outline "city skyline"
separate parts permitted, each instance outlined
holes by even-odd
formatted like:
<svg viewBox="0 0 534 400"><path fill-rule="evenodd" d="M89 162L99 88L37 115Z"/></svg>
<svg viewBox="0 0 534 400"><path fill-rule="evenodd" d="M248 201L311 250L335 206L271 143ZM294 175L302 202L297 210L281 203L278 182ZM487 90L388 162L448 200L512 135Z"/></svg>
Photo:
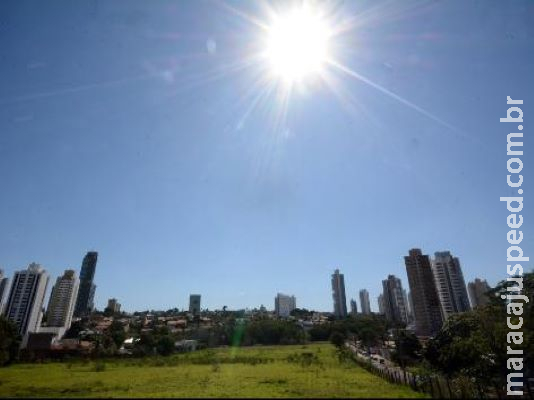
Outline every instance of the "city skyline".
<svg viewBox="0 0 534 400"><path fill-rule="evenodd" d="M506 150L503 103L507 96L524 99L525 108L532 104L532 92L525 93L534 65L530 2L490 3L481 15L478 3L395 3L382 8L369 1L341 3L332 13L333 26L351 26L336 39L335 57L346 69L328 73L329 82L318 79L294 88L284 110L276 96L267 96L263 63L240 64L261 44L261 30L241 15L262 21L267 18L260 3L235 1L236 13L218 3L191 2L123 4L119 2L80 3L59 1L57 8L38 2L29 7L17 2L1 3L1 11L11 19L0 39L5 61L0 66L0 180L4 195L0 199L0 266L8 276L36 260L55 278L68 268L79 271L80 257L91 248L98 251L96 308L103 309L108 298L119 298L124 310L186 308L189 294L201 292L206 309L251 307L272 303L273 293L294 293L303 307L326 311L331 309L329 274L337 266L345 273L348 298L365 287L375 312L382 279L389 274L398 276L408 288L402 256L411 248L422 248L427 254L448 249L461 259L465 282L485 278L492 287L505 277L506 210L498 198L518 193L506 185ZM533 180L525 177L524 237L534 237ZM527 119L524 140L525 150L533 146ZM532 152L524 151L525 172L532 163ZM357 27L349 23L362 14L366 16ZM534 249L525 241L524 254L532 256Z"/></svg>
<svg viewBox="0 0 534 400"><path fill-rule="evenodd" d="M330 274L330 296L331 300L330 309L316 309L304 306L301 307L320 312L329 312L335 314L336 303L335 302L336 297L334 287L335 277L339 276L340 291L339 296L340 299L345 298L345 309L347 315L351 314L352 306L352 298L346 296L344 273L340 273L339 268L336 268L333 274ZM80 275L82 275L82 270L89 270L87 283L92 289L97 286L93 280L96 272L96 263L98 256L98 252L93 249L87 252L82 261L80 268ZM192 302L200 303L200 298L201 294L188 294L188 302L182 305L176 304L171 307L164 307L162 308L152 307L146 304L142 308L127 310L122 307L122 311L131 312L151 310L164 310L176 308L186 311L188 309L191 313ZM434 270L434 262L441 257L450 257L456 264L457 268L460 268L460 276L463 276L458 257L452 258L451 253L449 250L435 252L436 258L429 259L430 264L436 287L436 293L439 297L438 283L439 279ZM364 304L358 310L358 314L366 314L366 308L365 303L371 301L367 288L360 288L357 293L360 304ZM117 298L113 297L106 300L101 299L100 302L104 304L102 307L95 307L96 310L103 311L107 309L112 301L121 309L122 305L118 303ZM2 273L3 269L0 269L0 281L4 286L3 288L6 292L10 290L11 278ZM43 306L52 299L54 286L53 285L46 288ZM257 305L245 305L241 304L228 309L259 309L264 303ZM400 293L402 297L403 306L407 311L409 306L407 292L403 289ZM381 313L378 299L370 308L370 312L375 313ZM56 276L58 281L73 273L76 277L76 271L72 270L65 270L63 275ZM212 307L207 306L200 309L219 310L228 305L216 305ZM381 279L381 290L378 294L377 299L385 293L385 281ZM401 289L403 279L388 273L388 279L399 280ZM465 296L467 296L468 288L467 282L459 282L459 290L465 285ZM98 299L99 295L92 291L88 300L86 301ZM78 293L78 289L76 286L76 294L73 302L77 303L79 298ZM37 265L46 271L46 269L39 263L32 262L28 265ZM462 300L467 300L467 306L470 307L471 301L470 296ZM409 286L408 276L405 275L406 286ZM478 277L473 280L478 282L482 279ZM122 285L126 284L128 280L123 280ZM443 301L440 297L440 303L443 307ZM50 279L54 279L53 275L49 274ZM82 279L78 279L80 287ZM340 300L341 308L343 308L342 300ZM445 320L445 315L442 310L442 315ZM74 308L73 304L73 315L75 318ZM483 277L482 282L487 282Z"/></svg>

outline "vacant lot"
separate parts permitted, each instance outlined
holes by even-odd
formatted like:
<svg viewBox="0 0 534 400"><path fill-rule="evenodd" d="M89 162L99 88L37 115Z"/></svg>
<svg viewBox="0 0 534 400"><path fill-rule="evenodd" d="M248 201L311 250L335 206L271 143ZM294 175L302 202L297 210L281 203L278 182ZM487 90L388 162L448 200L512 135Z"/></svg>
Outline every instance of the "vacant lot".
<svg viewBox="0 0 534 400"><path fill-rule="evenodd" d="M383 397L412 397L420 395L407 388L391 384L371 374L350 362L339 363L334 348L331 344L312 344L314 345L215 349L168 357L82 362L70 362L38 364L20 364L0 369L0 397L179 397Z"/></svg>

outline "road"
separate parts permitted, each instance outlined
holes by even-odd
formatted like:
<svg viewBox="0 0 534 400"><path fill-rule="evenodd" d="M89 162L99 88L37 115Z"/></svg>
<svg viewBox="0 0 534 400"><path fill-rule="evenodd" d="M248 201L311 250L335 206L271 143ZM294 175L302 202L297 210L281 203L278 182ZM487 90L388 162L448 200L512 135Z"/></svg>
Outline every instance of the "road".
<svg viewBox="0 0 534 400"><path fill-rule="evenodd" d="M413 375L411 373L403 371L402 369L391 362L390 360L384 359L384 363L380 363L379 361L373 359L369 356L361 351L359 351L356 345L352 343L346 342L345 345L347 347L359 358L364 361L371 361L371 364L378 369L392 374L396 374L402 380L407 384L409 384L409 381L413 379ZM404 380L408 378L408 383Z"/></svg>

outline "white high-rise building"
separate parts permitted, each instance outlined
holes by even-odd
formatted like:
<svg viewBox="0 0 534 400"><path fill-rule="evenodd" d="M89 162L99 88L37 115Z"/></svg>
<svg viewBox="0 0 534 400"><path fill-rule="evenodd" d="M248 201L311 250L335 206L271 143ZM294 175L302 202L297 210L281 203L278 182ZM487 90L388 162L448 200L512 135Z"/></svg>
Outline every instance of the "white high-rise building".
<svg viewBox="0 0 534 400"><path fill-rule="evenodd" d="M465 282L458 257L453 257L449 251L442 252L436 252L433 260L432 258L432 271L437 289L442 311L443 319L445 320L452 314L471 310Z"/></svg>
<svg viewBox="0 0 534 400"><path fill-rule="evenodd" d="M0 271L0 315L2 315L4 310L5 302L5 300L4 300L7 295L9 287L9 279L6 277L4 277L4 272L1 268Z"/></svg>
<svg viewBox="0 0 534 400"><path fill-rule="evenodd" d="M6 317L17 325L19 334L23 336L22 349L26 345L28 333L33 332L38 332L40 327L43 315L43 304L49 278L47 272L39 264L31 263L26 270L16 271L14 277L9 296L6 305L6 309L5 313Z"/></svg>
<svg viewBox="0 0 534 400"><path fill-rule="evenodd" d="M64 275L57 278L56 283L53 287L48 305L47 314L47 326L52 327L64 327L66 330L70 328L71 324L79 288L79 281L74 270L65 270Z"/></svg>
<svg viewBox="0 0 534 400"><path fill-rule="evenodd" d="M289 296L284 294L278 293L275 299L275 312L277 316L284 317L289 317L292 310L296 309L296 300L295 296Z"/></svg>
<svg viewBox="0 0 534 400"><path fill-rule="evenodd" d="M371 310L368 291L365 289L359 290L360 304L362 314L371 314Z"/></svg>

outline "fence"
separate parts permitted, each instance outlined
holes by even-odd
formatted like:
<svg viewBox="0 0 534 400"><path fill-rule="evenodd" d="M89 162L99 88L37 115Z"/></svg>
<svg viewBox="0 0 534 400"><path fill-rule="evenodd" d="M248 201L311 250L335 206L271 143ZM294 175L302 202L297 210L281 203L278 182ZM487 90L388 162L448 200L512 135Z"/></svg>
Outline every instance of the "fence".
<svg viewBox="0 0 534 400"><path fill-rule="evenodd" d="M494 388L483 388L474 384L467 377L461 382L456 381L453 386L450 380L443 376L437 375L416 375L408 371L402 371L398 367L392 368L382 364L380 366L373 363L369 359L363 360L357 353L351 352L353 360L370 372L392 383L409 386L416 391L429 394L433 398L444 398L448 399L467 398L490 399L493 398L500 399L506 399L506 393ZM524 396L513 398L534 400L534 382L530 379L525 379L524 389Z"/></svg>

